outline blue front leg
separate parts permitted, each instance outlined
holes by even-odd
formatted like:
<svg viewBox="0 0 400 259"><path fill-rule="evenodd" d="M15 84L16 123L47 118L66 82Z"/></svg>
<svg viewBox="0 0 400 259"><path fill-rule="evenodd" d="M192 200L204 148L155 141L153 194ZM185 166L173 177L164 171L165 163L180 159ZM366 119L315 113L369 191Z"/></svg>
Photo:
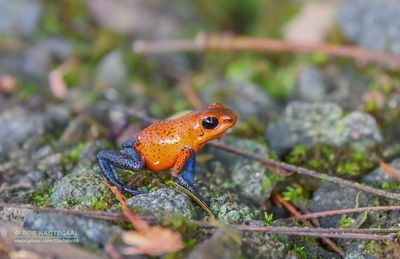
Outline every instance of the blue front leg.
<svg viewBox="0 0 400 259"><path fill-rule="evenodd" d="M186 163L183 171L181 174L183 178L189 182L197 189L197 188L196 184L194 180L195 168L195 154L193 151L191 156Z"/></svg>
<svg viewBox="0 0 400 259"><path fill-rule="evenodd" d="M184 169L179 176L175 178L175 182L184 188L189 191L207 206L210 207L211 202L222 202L219 200L210 200L203 197L202 196L199 192L196 184L194 180L195 168L195 152L193 151L191 156L186 163Z"/></svg>

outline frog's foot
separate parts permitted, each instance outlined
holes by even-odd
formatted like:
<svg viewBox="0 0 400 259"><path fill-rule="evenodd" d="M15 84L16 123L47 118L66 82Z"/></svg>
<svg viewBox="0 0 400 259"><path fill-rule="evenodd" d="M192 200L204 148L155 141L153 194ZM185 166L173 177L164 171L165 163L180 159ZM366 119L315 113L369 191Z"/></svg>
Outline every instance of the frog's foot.
<svg viewBox="0 0 400 259"><path fill-rule="evenodd" d="M112 166L123 169L137 171L143 168L144 164L139 154L136 149L132 148L124 148L120 152L110 151L103 151L99 152L97 156L99 165L104 175L109 183L116 186L120 191L125 191L133 195L143 194L143 192L138 190L122 184L117 178L112 168Z"/></svg>
<svg viewBox="0 0 400 259"><path fill-rule="evenodd" d="M174 177L175 182L183 188L185 189L192 194L201 202L208 207L209 210L212 200L205 199L198 191L197 186L193 183L185 179L183 176L179 175L178 177Z"/></svg>
<svg viewBox="0 0 400 259"><path fill-rule="evenodd" d="M124 185L121 185L122 190L131 194L134 196L145 193L147 192L137 190L137 189Z"/></svg>

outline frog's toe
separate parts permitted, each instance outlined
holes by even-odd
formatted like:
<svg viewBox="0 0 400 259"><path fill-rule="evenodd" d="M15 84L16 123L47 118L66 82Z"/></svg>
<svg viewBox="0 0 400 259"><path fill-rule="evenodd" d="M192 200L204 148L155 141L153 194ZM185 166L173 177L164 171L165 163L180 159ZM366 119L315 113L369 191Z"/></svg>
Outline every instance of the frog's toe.
<svg viewBox="0 0 400 259"><path fill-rule="evenodd" d="M145 193L145 192L137 190L137 189L126 186L122 186L122 190L131 194L134 196Z"/></svg>

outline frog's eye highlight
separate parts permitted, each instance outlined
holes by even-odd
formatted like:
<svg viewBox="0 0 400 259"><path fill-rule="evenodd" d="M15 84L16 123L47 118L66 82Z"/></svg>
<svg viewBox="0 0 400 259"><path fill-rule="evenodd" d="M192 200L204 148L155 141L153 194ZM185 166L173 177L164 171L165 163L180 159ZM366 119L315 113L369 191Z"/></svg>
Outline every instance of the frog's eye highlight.
<svg viewBox="0 0 400 259"><path fill-rule="evenodd" d="M202 126L206 129L213 129L217 127L218 125L218 119L215 117L206 117L202 122Z"/></svg>

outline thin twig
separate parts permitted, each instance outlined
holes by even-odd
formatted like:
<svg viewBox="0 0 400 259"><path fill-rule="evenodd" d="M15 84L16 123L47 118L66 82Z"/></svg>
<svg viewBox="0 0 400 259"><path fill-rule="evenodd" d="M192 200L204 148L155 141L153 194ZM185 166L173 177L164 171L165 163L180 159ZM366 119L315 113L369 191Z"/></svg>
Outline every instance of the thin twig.
<svg viewBox="0 0 400 259"><path fill-rule="evenodd" d="M396 238L396 234L379 235L375 234L363 234L354 232L350 232L332 229L315 228L285 227L254 227L242 225L238 226L233 225L231 226L239 230L245 231L256 232L260 232L272 234L283 234L304 236L323 237L335 238L348 239L373 240L389 240L394 241Z"/></svg>
<svg viewBox="0 0 400 259"><path fill-rule="evenodd" d="M268 39L245 37L238 37L215 35L207 35L201 34L194 39L182 40L175 39L171 40L149 41L136 41L133 45L133 50L137 53L158 53L171 52L194 51L251 51L272 53L281 52L297 54L302 53L322 53L327 55L336 57L349 58L354 60L368 63L379 64L392 69L400 68L400 56L370 49L352 46L346 46L327 44L316 44L293 42L274 39Z"/></svg>
<svg viewBox="0 0 400 259"><path fill-rule="evenodd" d="M57 213L76 216L81 216L91 218L104 220L111 221L125 220L125 218L123 214L115 212L94 211L86 210L75 210L60 208L39 207L23 204L14 204L0 203L0 208L10 208L24 210L30 210L40 212Z"/></svg>
<svg viewBox="0 0 400 259"><path fill-rule="evenodd" d="M273 197L287 209L292 215L297 216L301 216L301 213L293 206L281 196L278 192L274 191L273 193ZM343 257L345 256L345 253L342 248L338 247L332 240L327 237L321 237L322 242L326 244L327 246L331 248L331 250L335 252ZM312 224L316 227L320 227L319 222L312 222ZM307 223L307 219L302 219L301 221L305 224Z"/></svg>
<svg viewBox="0 0 400 259"><path fill-rule="evenodd" d="M357 208L341 209L337 210L323 211L296 216L288 218L286 219L289 220L298 220L315 218L322 217L337 215L339 215L349 213L358 213L368 211L389 211L400 210L400 206L376 206L374 207L363 207Z"/></svg>
<svg viewBox="0 0 400 259"><path fill-rule="evenodd" d="M266 167L274 169L275 168L285 171L288 173L292 172L330 182L346 187L350 187L356 189L372 194L400 201L400 193L393 193L382 190L347 180L337 177L327 175L316 171L303 168L277 161L262 157L252 153L250 153L222 143L213 142L209 142L208 145L218 148L225 151L245 157L251 159L259 161L265 165Z"/></svg>
<svg viewBox="0 0 400 259"><path fill-rule="evenodd" d="M382 240L395 240L397 234L400 230L400 228L382 229L344 229L322 228L292 227L277 227L267 226L263 227L232 224L228 224L228 226L242 231L256 232L260 232L274 234L283 234L305 236L326 237L330 237L348 239ZM35 206L17 204L0 204L0 208L8 208L25 209L39 212L58 213L66 214L110 221L127 221L127 220L122 213L91 211L70 210L66 209L33 207ZM217 226L210 222L191 220L187 220L188 224L192 224L202 228L209 228L207 229L217 228ZM147 217L140 217L151 224L154 224L163 220L163 218ZM380 235L371 233L387 233Z"/></svg>

